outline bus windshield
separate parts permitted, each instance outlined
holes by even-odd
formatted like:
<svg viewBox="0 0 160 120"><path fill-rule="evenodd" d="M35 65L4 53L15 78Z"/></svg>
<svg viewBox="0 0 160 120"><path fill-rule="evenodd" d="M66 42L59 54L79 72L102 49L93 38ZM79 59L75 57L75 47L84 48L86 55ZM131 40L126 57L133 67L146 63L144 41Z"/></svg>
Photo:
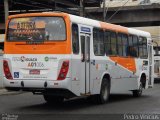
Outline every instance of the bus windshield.
<svg viewBox="0 0 160 120"><path fill-rule="evenodd" d="M61 17L27 17L23 18L14 18L10 20L8 29L7 38L8 41L43 41L59 41L66 40L66 26L63 18Z"/></svg>

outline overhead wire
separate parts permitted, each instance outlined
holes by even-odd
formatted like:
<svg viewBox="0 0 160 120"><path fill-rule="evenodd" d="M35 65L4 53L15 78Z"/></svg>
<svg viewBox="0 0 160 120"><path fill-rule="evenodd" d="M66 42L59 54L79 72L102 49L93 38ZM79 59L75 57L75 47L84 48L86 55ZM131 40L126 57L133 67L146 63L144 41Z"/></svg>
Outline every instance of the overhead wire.
<svg viewBox="0 0 160 120"><path fill-rule="evenodd" d="M31 5L19 2L15 1L14 2L14 3L26 6L34 7L42 9L46 9L46 7L37 6L35 5Z"/></svg>
<svg viewBox="0 0 160 120"><path fill-rule="evenodd" d="M53 7L49 5L44 4L36 1L32 2L31 0L26 0L24 1L30 2L41 5L43 6L40 6L29 4L24 3L20 2L18 2L14 1L14 3L26 6L34 7L39 8L39 11L44 11L42 10L49 11L56 10L56 7L55 6ZM68 10L70 10L69 8ZM33 11L32 9L31 11Z"/></svg>
<svg viewBox="0 0 160 120"><path fill-rule="evenodd" d="M120 1L112 2L114 1L109 1L110 5L120 5L118 4L127 0L118 0Z"/></svg>
<svg viewBox="0 0 160 120"><path fill-rule="evenodd" d="M108 19L107 21L109 22L121 9L130 1L128 0L122 5L122 6L117 9L113 15L109 18Z"/></svg>
<svg viewBox="0 0 160 120"><path fill-rule="evenodd" d="M50 5L43 4L39 2L35 1L34 2L30 0L25 0L25 1L34 3L42 5L48 7L53 8L53 6L48 6Z"/></svg>
<svg viewBox="0 0 160 120"><path fill-rule="evenodd" d="M114 2L112 2L109 0L106 8L106 5L106 0L105 1L105 3L102 4L105 4L105 8L102 9L105 9L105 19L108 12L109 7L112 6L113 4L113 6L116 5L120 5L118 4L122 2L123 1L127 1L125 0L121 0ZM109 6L109 5L110 5L110 6Z"/></svg>

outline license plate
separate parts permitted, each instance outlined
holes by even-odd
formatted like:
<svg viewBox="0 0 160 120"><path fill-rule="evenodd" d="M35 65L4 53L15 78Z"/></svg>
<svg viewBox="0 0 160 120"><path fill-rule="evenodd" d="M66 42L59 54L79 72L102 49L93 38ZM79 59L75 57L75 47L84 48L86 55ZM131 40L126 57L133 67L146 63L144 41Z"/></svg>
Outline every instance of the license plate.
<svg viewBox="0 0 160 120"><path fill-rule="evenodd" d="M36 75L40 75L40 70L31 70L30 69L29 74Z"/></svg>

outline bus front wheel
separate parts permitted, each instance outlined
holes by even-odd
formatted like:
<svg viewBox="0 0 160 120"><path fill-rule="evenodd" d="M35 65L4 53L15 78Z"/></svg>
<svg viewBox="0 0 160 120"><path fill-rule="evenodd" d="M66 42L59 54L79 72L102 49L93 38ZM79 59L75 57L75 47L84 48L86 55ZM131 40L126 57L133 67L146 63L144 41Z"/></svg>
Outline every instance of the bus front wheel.
<svg viewBox="0 0 160 120"><path fill-rule="evenodd" d="M133 95L134 97L138 97L142 96L143 89L142 82L140 82L139 89L137 90L133 90Z"/></svg>
<svg viewBox="0 0 160 120"><path fill-rule="evenodd" d="M107 103L108 99L109 99L110 91L110 87L109 80L107 78L103 78L101 86L100 94L94 96L96 97L95 100L98 104L103 104Z"/></svg>

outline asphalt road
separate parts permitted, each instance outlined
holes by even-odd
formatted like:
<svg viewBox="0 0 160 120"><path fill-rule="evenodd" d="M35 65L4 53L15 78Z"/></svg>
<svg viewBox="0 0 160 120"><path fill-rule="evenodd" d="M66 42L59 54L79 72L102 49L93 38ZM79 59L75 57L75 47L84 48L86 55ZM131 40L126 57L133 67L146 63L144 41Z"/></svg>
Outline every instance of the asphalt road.
<svg viewBox="0 0 160 120"><path fill-rule="evenodd" d="M85 99L81 99L71 100L67 101L62 104L58 105L50 105L46 103L41 95L33 95L32 93L12 94L4 95L0 95L0 109L1 119L5 120L4 118L8 117L11 118L15 118L15 120L28 119L32 120L32 116L34 120L42 118L45 120L54 118L59 119L61 118L66 120L69 119L79 118L84 120L84 118L88 118L87 119L91 118L92 120L97 119L112 118L116 120L119 120L116 118L123 119L127 119L132 120L127 117L124 115L129 115L130 118L133 113L134 117L138 116L141 120L141 115L159 115L157 116L151 116L153 117L157 117L154 119L160 119L160 84L155 84L154 88L149 89L145 90L142 97L138 98L136 98L132 97L132 94L111 95L108 103L103 105L96 105L92 103L90 103Z"/></svg>

